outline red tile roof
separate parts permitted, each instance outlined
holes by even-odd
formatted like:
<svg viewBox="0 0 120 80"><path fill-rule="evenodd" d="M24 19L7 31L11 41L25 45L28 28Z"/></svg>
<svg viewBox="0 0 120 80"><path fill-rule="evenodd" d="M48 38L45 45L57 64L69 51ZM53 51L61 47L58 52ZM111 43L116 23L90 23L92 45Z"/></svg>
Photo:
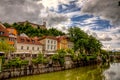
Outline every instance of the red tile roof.
<svg viewBox="0 0 120 80"><path fill-rule="evenodd" d="M62 39L67 39L67 37L65 36L58 36L57 39L59 41L64 40Z"/></svg>
<svg viewBox="0 0 120 80"><path fill-rule="evenodd" d="M38 40L47 39L45 38L49 39L52 39L57 40L57 38L53 36L44 36Z"/></svg>
<svg viewBox="0 0 120 80"><path fill-rule="evenodd" d="M20 36L17 37L17 41L18 43L29 44L38 45L42 45L37 39L31 38Z"/></svg>
<svg viewBox="0 0 120 80"><path fill-rule="evenodd" d="M4 37L8 37L8 35L9 37L8 32L5 26L0 23L0 32L3 32L2 36L1 34L0 36Z"/></svg>

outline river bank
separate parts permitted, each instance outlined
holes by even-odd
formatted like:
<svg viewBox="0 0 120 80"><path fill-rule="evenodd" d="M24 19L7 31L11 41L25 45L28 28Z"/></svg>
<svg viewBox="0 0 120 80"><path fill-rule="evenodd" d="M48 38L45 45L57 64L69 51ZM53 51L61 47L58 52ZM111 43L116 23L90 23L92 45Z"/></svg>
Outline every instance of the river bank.
<svg viewBox="0 0 120 80"><path fill-rule="evenodd" d="M47 73L59 71L70 69L84 66L97 64L98 62L94 60L90 60L92 61L84 62L86 61L80 62L74 62L71 64L67 64L64 66L56 65L50 66L41 64L32 66L25 66L21 68L17 68L7 69L1 72L0 75L0 79L4 80L7 79L11 78L24 76L33 75L45 73Z"/></svg>
<svg viewBox="0 0 120 80"><path fill-rule="evenodd" d="M120 63L118 62L114 62L112 63L108 63L102 64L92 65L76 68L67 70L55 72L42 74L36 75L25 76L16 78L12 78L9 80L120 80L120 75L119 77L120 73L119 68L120 67Z"/></svg>

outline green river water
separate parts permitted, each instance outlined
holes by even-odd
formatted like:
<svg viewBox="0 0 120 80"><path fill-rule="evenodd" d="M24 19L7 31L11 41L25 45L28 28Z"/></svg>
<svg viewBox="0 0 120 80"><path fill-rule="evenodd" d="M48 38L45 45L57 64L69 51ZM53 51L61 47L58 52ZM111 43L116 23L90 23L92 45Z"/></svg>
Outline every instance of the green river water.
<svg viewBox="0 0 120 80"><path fill-rule="evenodd" d="M120 63L109 63L111 64L106 63L108 64L103 64L90 66L82 67L74 69L67 70L58 72L55 72L43 74L28 76L16 78L10 79L11 80L120 80Z"/></svg>

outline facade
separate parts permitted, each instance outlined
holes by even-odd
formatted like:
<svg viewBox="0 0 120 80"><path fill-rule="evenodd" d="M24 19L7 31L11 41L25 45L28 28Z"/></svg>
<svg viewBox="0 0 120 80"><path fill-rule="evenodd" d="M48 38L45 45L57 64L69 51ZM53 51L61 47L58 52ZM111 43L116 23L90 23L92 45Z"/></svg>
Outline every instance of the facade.
<svg viewBox="0 0 120 80"><path fill-rule="evenodd" d="M42 53L42 44L40 42L39 43L37 39L26 37L22 36L18 36L17 39L16 48L16 52L14 53L20 55L25 56L29 56L27 55L31 56L38 55L40 53Z"/></svg>
<svg viewBox="0 0 120 80"><path fill-rule="evenodd" d="M72 49L74 46L73 42L70 41L68 37L64 36L60 36L56 37L52 36L44 36L40 38L36 37L35 38L31 38L29 37L25 34L24 33L19 36L17 35L17 31L13 28L5 28L5 26L1 24L0 25L0 41L7 41L9 44L14 46L16 50L17 51L11 54L25 55L24 54L26 55L27 54L31 55L32 53L32 55L40 53L40 52L46 54L55 54L57 50L62 49L68 49L68 48Z"/></svg>
<svg viewBox="0 0 120 80"><path fill-rule="evenodd" d="M74 47L74 43L69 40L66 42L68 42L67 47L68 45L68 49L73 49Z"/></svg>
<svg viewBox="0 0 120 80"><path fill-rule="evenodd" d="M17 30L13 28L7 28L8 34L9 34L9 38L8 42L9 44L14 46L15 47L17 36Z"/></svg>
<svg viewBox="0 0 120 80"><path fill-rule="evenodd" d="M57 38L52 36L45 36L39 39L39 40L43 45L43 50L44 54L52 54L56 53L57 49Z"/></svg>
<svg viewBox="0 0 120 80"><path fill-rule="evenodd" d="M7 31L5 26L0 23L0 41L8 41L8 31Z"/></svg>
<svg viewBox="0 0 120 80"><path fill-rule="evenodd" d="M61 49L67 49L68 48L68 44L67 39L65 36L59 36L58 38L57 36L58 43L58 47L57 45L59 51L60 48Z"/></svg>
<svg viewBox="0 0 120 80"><path fill-rule="evenodd" d="M73 49L74 45L74 43L70 41L68 37L64 36L59 36L58 38L57 36L58 43L58 47L57 45L59 51L60 48L61 49Z"/></svg>

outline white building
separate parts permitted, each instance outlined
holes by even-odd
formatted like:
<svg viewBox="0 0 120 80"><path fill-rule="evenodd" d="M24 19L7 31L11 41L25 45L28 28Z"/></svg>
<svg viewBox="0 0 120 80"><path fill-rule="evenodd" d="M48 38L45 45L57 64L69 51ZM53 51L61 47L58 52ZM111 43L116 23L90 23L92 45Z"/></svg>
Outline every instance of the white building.
<svg viewBox="0 0 120 80"><path fill-rule="evenodd" d="M41 40L39 40L43 45L43 50L44 54L52 54L56 53L57 49L57 38L52 36L45 36L39 39Z"/></svg>
<svg viewBox="0 0 120 80"><path fill-rule="evenodd" d="M21 57L25 56L23 57L30 56L37 56L37 54L42 53L43 47L43 46L38 40L38 39L31 38L23 36L18 36L17 38L17 42L15 48L16 46L16 50L15 54L19 55L17 56L23 56Z"/></svg>

